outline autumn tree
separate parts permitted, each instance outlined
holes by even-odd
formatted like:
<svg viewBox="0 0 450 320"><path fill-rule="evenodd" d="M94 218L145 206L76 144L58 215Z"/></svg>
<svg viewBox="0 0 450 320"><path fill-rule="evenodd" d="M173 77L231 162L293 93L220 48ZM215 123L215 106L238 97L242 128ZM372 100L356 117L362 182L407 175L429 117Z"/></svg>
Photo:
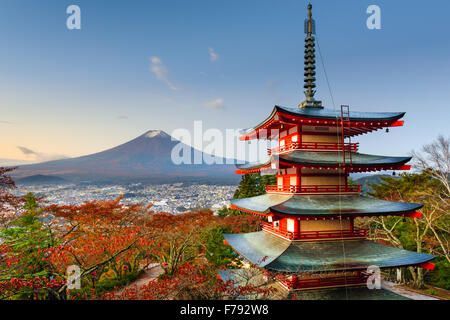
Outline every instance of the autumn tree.
<svg viewBox="0 0 450 320"><path fill-rule="evenodd" d="M245 283L237 283L232 280L223 281L217 277L217 270L215 266L202 260L198 260L183 264L178 268L172 276L161 279L154 279L144 286L139 288L135 287L130 287L119 292L111 292L103 295L102 299L121 300L223 300L221 299L232 300L245 297L249 298L268 299L276 290L272 287L268 286L266 281L260 282L251 281L261 274L255 272L254 268L243 273L249 278Z"/></svg>
<svg viewBox="0 0 450 320"><path fill-rule="evenodd" d="M427 204L430 209L430 214L424 216L425 222L433 234L440 247L438 255L443 256L450 265L449 239L450 229L450 185L449 181L450 173L450 138L444 138L441 134L437 140L424 146L420 152L413 152L414 160L414 167L422 172L427 173L436 183L436 188L429 188L423 192L423 198L427 198Z"/></svg>
<svg viewBox="0 0 450 320"><path fill-rule="evenodd" d="M215 216L211 210L203 210L176 215L152 212L151 206L124 204L121 198L103 201L91 201L78 205L50 205L30 193L15 203L8 195L1 204L13 213L1 229L0 260L0 299L83 299L100 297L103 293L125 285L137 277L150 262L158 262L165 271L164 277L149 285L144 297L160 297L166 289L172 298L195 297L213 298L228 297L251 290L223 284L216 279L218 269L229 256L233 258L237 255L223 244L222 232L235 233L257 231L260 227L259 218L252 216ZM74 265L80 268L81 289L67 290L67 268ZM3 194L14 186L13 181L5 178ZM23 207L11 206L21 202Z"/></svg>
<svg viewBox="0 0 450 320"><path fill-rule="evenodd" d="M415 166L419 173L413 174L405 173L400 175L399 180L391 177L382 177L382 183L371 185L373 191L370 195L382 199L394 201L418 203L425 204L421 210L423 214L421 218L384 217L369 219L367 224L370 228L370 235L373 240L385 240L397 247L436 255L439 257L434 260L436 267L432 272L427 272L427 277L432 279L441 286L448 287L450 280L448 276L450 267L449 260L449 232L450 228L448 179L449 173L449 140L440 136L436 141L424 147L421 153L415 153ZM408 270L414 287L420 288L424 287L424 271L420 268L409 267ZM408 278L404 275L404 281Z"/></svg>
<svg viewBox="0 0 450 320"><path fill-rule="evenodd" d="M16 187L14 182L10 175L10 173L16 168L8 168L0 167L0 227L6 227L13 217L15 213L20 207L22 203L20 197L15 196L11 193Z"/></svg>
<svg viewBox="0 0 450 320"><path fill-rule="evenodd" d="M67 266L76 265L81 269L81 278L83 287L91 288L89 294L97 294L96 289L100 280L105 278L126 279L128 275L133 274L137 275L141 267L141 262L145 257L145 251L158 236L149 231L145 224L147 220L153 213L150 208L139 205L129 205L121 203L122 197L113 200L103 201L92 201L79 205L49 206L44 210L54 215L59 222L58 229L59 244L53 248L49 259L60 277L65 279ZM63 285L58 292L61 298L65 298L67 286Z"/></svg>

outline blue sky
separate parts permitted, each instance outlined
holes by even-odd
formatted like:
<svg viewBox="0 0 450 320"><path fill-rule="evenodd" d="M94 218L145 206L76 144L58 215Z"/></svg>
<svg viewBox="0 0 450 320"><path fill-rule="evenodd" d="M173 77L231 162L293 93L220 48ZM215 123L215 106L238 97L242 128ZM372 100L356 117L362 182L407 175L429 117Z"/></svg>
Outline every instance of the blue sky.
<svg viewBox="0 0 450 320"><path fill-rule="evenodd" d="M218 1L191 0L163 1L1 0L0 5L0 119L0 159L42 160L62 156L76 156L100 151L127 141L151 129L162 129L169 133L178 128L192 129L195 120L202 120L204 128L247 128L265 119L275 104L293 107L302 101L304 26L307 1L276 0ZM448 16L450 12L450 1L427 1L325 1L312 1L318 39L336 105L347 104L354 111L406 111L405 127L391 129L391 133L377 132L357 138L361 145L361 151L377 154L403 155L431 141L439 134L449 135L450 67L450 49ZM318 84L316 97L327 107L333 109L320 58L317 62ZM66 8L73 3L81 7L81 30L67 30L66 25ZM381 30L369 30L366 26L366 9L371 3L381 7ZM156 68L152 70L151 57L157 57ZM18 146L24 147L35 152L26 154ZM211 60L211 51L219 56Z"/></svg>

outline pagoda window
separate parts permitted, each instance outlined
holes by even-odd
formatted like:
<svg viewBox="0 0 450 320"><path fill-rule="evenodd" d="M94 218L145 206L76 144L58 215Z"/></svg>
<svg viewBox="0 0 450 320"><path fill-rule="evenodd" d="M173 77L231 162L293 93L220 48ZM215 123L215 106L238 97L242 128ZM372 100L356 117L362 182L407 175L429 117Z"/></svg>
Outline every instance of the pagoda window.
<svg viewBox="0 0 450 320"><path fill-rule="evenodd" d="M283 177L282 176L278 176L277 179L277 185L279 186L283 186Z"/></svg>
<svg viewBox="0 0 450 320"><path fill-rule="evenodd" d="M298 135L293 135L291 139L292 142L298 142Z"/></svg>
<svg viewBox="0 0 450 320"><path fill-rule="evenodd" d="M290 218L288 218L287 221L286 230L289 232L298 232L298 221L294 219Z"/></svg>
<svg viewBox="0 0 450 320"><path fill-rule="evenodd" d="M296 176L291 176L290 179L290 184L291 186L295 186L298 185L298 177Z"/></svg>
<svg viewBox="0 0 450 320"><path fill-rule="evenodd" d="M345 185L345 176L340 176L336 175L332 176L328 176L302 176L301 179L301 184L304 185Z"/></svg>
<svg viewBox="0 0 450 320"><path fill-rule="evenodd" d="M305 232L329 231L346 230L351 230L351 221L346 219L341 220L302 220L300 223L300 233Z"/></svg>
<svg viewBox="0 0 450 320"><path fill-rule="evenodd" d="M325 135L312 135L305 134L302 138L302 142L313 142L332 143L336 143L340 142L340 140L337 134Z"/></svg>

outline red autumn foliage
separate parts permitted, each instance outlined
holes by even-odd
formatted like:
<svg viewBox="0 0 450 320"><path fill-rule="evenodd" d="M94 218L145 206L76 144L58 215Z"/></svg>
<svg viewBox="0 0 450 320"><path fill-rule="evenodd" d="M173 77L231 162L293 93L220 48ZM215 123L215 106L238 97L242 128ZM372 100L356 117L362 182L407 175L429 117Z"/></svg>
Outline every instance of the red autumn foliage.
<svg viewBox="0 0 450 320"><path fill-rule="evenodd" d="M135 287L131 287L118 292L111 292L103 295L100 299L115 300L188 300L235 299L239 297L246 297L251 296L263 299L274 293L275 289L261 286L248 285L242 286L236 285L231 281L224 282L217 277L217 270L209 263L196 261L198 263L186 263L179 267L173 276L162 279L156 279L151 281L146 285L139 288Z"/></svg>
<svg viewBox="0 0 450 320"><path fill-rule="evenodd" d="M80 267L83 286L93 291L79 294L81 298L96 298L96 284L106 270L113 270L117 276L132 272L138 272L150 262L157 262L165 266L166 277L151 282L146 286L133 293L133 289L124 289L119 297L116 292L103 295L102 298L141 299L180 299L189 298L210 299L229 298L253 292L265 295L265 289L240 287L216 279L217 270L204 259L204 246L202 234L217 226L225 226L233 232L245 232L254 231L259 228L259 219L252 216L228 216L223 218L216 216L209 210L174 215L167 213L156 213L151 210L151 206L123 204L121 198L105 201L92 201L77 205L57 205L43 206L41 199L34 198L41 203L30 212L25 213L42 225L39 230L31 228L31 232L36 232L31 239L36 242L24 255L18 249L6 244L0 244L0 297L7 299L11 297L30 297L34 299L49 298L63 299L68 298L66 294L66 271L68 266L75 265ZM24 199L12 196L9 192L15 186L13 180L6 174L12 170L0 168L0 207L3 213L7 211L17 218L24 214ZM3 221L10 221L14 219L9 216Z"/></svg>

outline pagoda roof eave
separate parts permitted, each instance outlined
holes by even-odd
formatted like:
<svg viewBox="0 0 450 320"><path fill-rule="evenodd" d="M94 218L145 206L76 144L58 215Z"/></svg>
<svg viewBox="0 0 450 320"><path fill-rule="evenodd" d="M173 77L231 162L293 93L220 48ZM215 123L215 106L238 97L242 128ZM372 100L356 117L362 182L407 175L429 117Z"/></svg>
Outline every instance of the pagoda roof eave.
<svg viewBox="0 0 450 320"><path fill-rule="evenodd" d="M340 110L335 110L324 108L295 108L283 107L277 105L273 108L282 113L285 113L290 115L303 117L315 119L320 119L335 120L341 118ZM401 118L405 115L405 112L366 112L350 111L349 117L350 121L393 121L397 120Z"/></svg>
<svg viewBox="0 0 450 320"><path fill-rule="evenodd" d="M308 272L323 272L353 270L366 270L370 265L375 265L381 268L388 268L419 265L432 260L435 256L422 253L413 252L384 245L367 240L334 241L324 242L291 242L262 231L243 234L224 234L225 239L236 252L252 263L260 267L279 272L297 273Z"/></svg>
<svg viewBox="0 0 450 320"><path fill-rule="evenodd" d="M285 216L319 218L343 217L360 216L377 216L400 215L405 215L413 213L423 207L423 204L388 201L361 195L342 195L338 194L330 195L292 195L272 194L268 193L260 196L231 200L232 206L245 212L267 215L271 213Z"/></svg>
<svg viewBox="0 0 450 320"><path fill-rule="evenodd" d="M278 161L283 164L292 165L335 167L341 166L343 162L343 157L341 153L335 152L317 152L294 150L292 152L280 155L273 155L266 161L241 164L237 164L236 166L239 170L246 171L254 170L266 167L272 163ZM402 165L410 161L412 157L394 157L357 153L355 152L351 154L351 166L383 167L395 165ZM347 153L346 158L347 165L350 164L349 158Z"/></svg>
<svg viewBox="0 0 450 320"><path fill-rule="evenodd" d="M292 108L275 105L271 113L264 121L253 127L241 131L242 137L249 137L260 129L268 127L274 120L276 114L278 113L291 116L298 118L308 119L327 120L334 121L339 120L341 116L340 111L324 108ZM380 127L387 126L400 119L405 115L405 112L364 112L350 111L349 118L350 122L369 122L373 121L380 122L390 122L390 124L381 125Z"/></svg>

